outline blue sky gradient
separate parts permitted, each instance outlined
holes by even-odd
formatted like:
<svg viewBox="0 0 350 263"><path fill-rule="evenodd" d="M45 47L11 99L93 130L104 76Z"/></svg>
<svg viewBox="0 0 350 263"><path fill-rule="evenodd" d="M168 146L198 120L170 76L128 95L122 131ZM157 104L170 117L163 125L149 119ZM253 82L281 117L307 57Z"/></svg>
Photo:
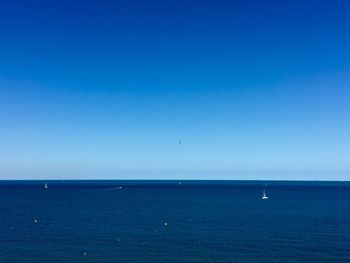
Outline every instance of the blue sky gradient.
<svg viewBox="0 0 350 263"><path fill-rule="evenodd" d="M350 180L350 22L348 1L73 1L1 1L0 9L0 179L239 179Z"/></svg>

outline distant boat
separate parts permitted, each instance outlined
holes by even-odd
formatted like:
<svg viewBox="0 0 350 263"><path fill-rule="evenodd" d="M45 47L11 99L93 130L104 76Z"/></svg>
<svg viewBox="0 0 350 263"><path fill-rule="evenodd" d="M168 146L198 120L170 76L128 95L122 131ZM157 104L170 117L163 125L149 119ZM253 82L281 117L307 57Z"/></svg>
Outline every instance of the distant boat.
<svg viewBox="0 0 350 263"><path fill-rule="evenodd" d="M269 198L266 194L265 188L263 191L262 198L264 200L268 199Z"/></svg>
<svg viewBox="0 0 350 263"><path fill-rule="evenodd" d="M179 180L178 185L181 185L181 182Z"/></svg>
<svg viewBox="0 0 350 263"><path fill-rule="evenodd" d="M47 189L48 189L48 185L46 181L44 188Z"/></svg>

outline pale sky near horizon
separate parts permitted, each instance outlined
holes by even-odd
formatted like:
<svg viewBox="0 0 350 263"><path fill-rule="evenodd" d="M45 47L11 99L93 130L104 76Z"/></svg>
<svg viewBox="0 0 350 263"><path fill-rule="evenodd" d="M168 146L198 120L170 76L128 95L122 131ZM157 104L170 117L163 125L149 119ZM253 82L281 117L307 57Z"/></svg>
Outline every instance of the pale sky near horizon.
<svg viewBox="0 0 350 263"><path fill-rule="evenodd" d="M1 1L0 6L0 179L241 179L350 180L350 20L348 13L350 3L345 1L231 1L91 1L27 2L23 1Z"/></svg>

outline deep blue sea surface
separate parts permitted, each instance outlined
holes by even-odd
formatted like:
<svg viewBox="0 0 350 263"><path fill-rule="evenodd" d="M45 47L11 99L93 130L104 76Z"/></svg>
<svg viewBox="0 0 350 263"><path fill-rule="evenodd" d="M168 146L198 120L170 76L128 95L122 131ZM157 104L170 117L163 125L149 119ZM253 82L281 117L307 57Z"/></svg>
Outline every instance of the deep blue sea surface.
<svg viewBox="0 0 350 263"><path fill-rule="evenodd" d="M261 194L266 182L258 181L182 181L180 186L177 181L48 181L49 189L44 189L44 181L1 181L0 186L0 262L153 262L215 262L270 263L274 262L293 263L350 262L350 182L267 182L267 190L268 200L261 200Z"/></svg>

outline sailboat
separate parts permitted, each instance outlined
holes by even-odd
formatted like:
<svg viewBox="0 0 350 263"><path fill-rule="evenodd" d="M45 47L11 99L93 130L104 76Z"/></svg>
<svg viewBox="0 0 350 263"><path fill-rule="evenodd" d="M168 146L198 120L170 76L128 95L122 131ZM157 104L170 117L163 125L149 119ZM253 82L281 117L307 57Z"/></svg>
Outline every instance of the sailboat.
<svg viewBox="0 0 350 263"><path fill-rule="evenodd" d="M45 189L48 189L48 186L47 181L44 186Z"/></svg>
<svg viewBox="0 0 350 263"><path fill-rule="evenodd" d="M265 188L264 188L262 196L262 199L265 200L269 198L266 194Z"/></svg>

